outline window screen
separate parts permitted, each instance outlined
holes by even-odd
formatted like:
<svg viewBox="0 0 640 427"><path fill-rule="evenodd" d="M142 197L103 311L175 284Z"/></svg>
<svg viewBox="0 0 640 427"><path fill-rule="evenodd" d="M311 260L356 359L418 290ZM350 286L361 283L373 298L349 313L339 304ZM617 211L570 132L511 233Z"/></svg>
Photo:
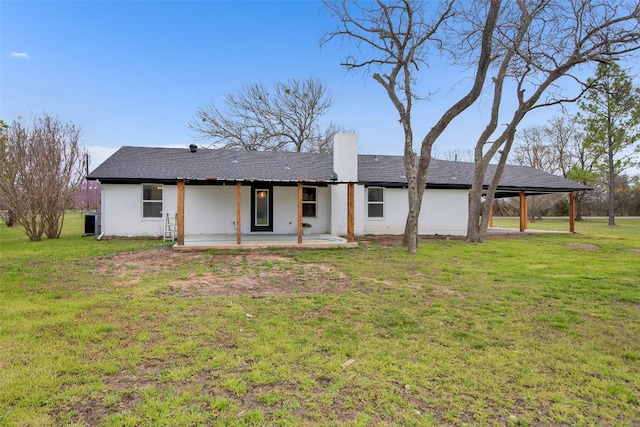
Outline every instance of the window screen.
<svg viewBox="0 0 640 427"><path fill-rule="evenodd" d="M314 187L303 187L302 192L302 217L317 217L317 189Z"/></svg>
<svg viewBox="0 0 640 427"><path fill-rule="evenodd" d="M163 187L161 185L153 184L143 184L143 218L161 218L163 209L162 194Z"/></svg>
<svg viewBox="0 0 640 427"><path fill-rule="evenodd" d="M382 218L384 213L383 204L383 188L368 188L368 218Z"/></svg>

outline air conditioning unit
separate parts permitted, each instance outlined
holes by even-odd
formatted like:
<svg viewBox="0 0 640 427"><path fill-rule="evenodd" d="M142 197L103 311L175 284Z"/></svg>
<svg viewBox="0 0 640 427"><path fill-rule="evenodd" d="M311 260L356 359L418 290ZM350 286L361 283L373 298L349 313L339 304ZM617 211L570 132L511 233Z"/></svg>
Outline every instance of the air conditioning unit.
<svg viewBox="0 0 640 427"><path fill-rule="evenodd" d="M97 235L101 234L101 213L85 213L85 220L84 235L87 236Z"/></svg>

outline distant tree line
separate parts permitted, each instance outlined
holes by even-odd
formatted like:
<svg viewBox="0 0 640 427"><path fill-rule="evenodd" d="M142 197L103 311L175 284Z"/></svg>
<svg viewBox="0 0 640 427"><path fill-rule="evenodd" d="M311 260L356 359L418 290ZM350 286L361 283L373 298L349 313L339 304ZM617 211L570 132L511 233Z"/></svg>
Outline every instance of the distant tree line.
<svg viewBox="0 0 640 427"><path fill-rule="evenodd" d="M511 157L513 163L530 166L585 184L594 189L577 195L577 218L584 216L608 216L610 225L615 225L615 215L640 215L640 179L637 169L640 165L640 89L634 86L633 81L616 62L599 64L594 77L587 81L587 89L583 98L578 101L579 111L575 116L564 115L553 118L545 125L529 127L519 132ZM530 205L532 219L548 211L554 215L562 213L566 208L566 201L551 197L536 197L536 202Z"/></svg>

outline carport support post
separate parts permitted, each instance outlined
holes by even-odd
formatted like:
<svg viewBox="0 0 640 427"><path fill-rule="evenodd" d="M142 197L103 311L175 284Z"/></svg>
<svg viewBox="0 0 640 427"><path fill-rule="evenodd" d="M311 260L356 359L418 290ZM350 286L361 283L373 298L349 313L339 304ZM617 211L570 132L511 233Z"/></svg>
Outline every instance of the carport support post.
<svg viewBox="0 0 640 427"><path fill-rule="evenodd" d="M569 192L569 225L570 231L571 233L575 233L575 219L576 213L575 196L573 192Z"/></svg>
<svg viewBox="0 0 640 427"><path fill-rule="evenodd" d="M491 205L489 213L489 227L493 227L494 225L493 205Z"/></svg>
<svg viewBox="0 0 640 427"><path fill-rule="evenodd" d="M236 240L238 245L241 244L241 183L237 181L236 186Z"/></svg>
<svg viewBox="0 0 640 427"><path fill-rule="evenodd" d="M354 182L347 183L347 242L351 243L355 242L354 229L354 192Z"/></svg>
<svg viewBox="0 0 640 427"><path fill-rule="evenodd" d="M298 244L302 243L302 207L303 189L302 184L300 181L298 184L298 193L297 191L298 197L297 196L298 201L298 205L297 226L297 240Z"/></svg>
<svg viewBox="0 0 640 427"><path fill-rule="evenodd" d="M524 232L527 228L527 220L528 210L527 197L524 192L521 191L519 194L520 200L520 232Z"/></svg>
<svg viewBox="0 0 640 427"><path fill-rule="evenodd" d="M184 245L185 234L184 219L184 212L185 190L185 180L178 180L177 185L177 219L176 217L177 225L177 245L182 246Z"/></svg>

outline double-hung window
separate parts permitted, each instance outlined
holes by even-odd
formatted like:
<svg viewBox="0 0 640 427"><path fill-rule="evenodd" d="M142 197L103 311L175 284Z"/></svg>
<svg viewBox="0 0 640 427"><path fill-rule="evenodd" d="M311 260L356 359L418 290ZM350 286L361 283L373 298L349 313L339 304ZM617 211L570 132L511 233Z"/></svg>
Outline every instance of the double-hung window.
<svg viewBox="0 0 640 427"><path fill-rule="evenodd" d="M302 217L315 218L317 217L317 188L313 187L302 187Z"/></svg>
<svg viewBox="0 0 640 427"><path fill-rule="evenodd" d="M384 218L384 197L383 188L375 187L370 187L367 189L368 213L368 218Z"/></svg>
<svg viewBox="0 0 640 427"><path fill-rule="evenodd" d="M162 185L154 184L143 184L142 188L143 198L142 196L143 218L162 218L163 202L163 189Z"/></svg>

